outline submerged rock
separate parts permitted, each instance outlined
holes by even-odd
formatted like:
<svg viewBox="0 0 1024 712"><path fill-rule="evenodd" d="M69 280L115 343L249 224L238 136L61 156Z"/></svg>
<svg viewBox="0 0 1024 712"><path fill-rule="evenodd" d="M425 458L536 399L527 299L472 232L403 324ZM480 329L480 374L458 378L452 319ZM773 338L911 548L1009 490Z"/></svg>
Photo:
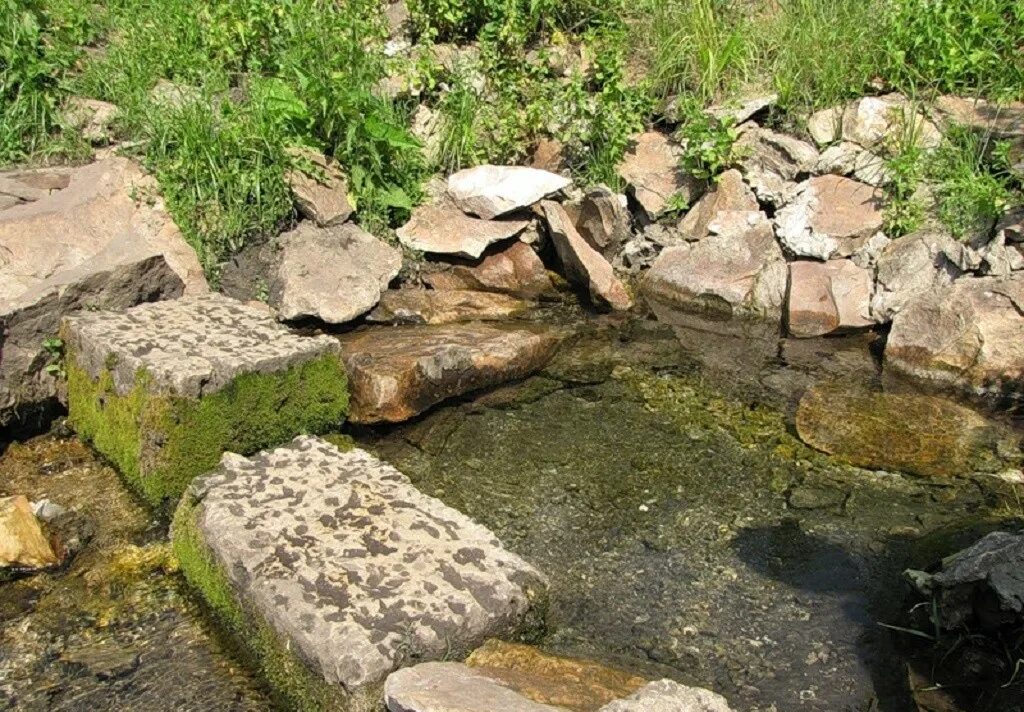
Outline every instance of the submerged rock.
<svg viewBox="0 0 1024 712"><path fill-rule="evenodd" d="M552 330L536 326L508 327L480 324L437 326L415 326L365 330L341 337L342 349L351 384L352 400L350 420L358 423L403 422L446 399L527 376L543 367L555 352L559 339Z"/></svg>
<svg viewBox="0 0 1024 712"><path fill-rule="evenodd" d="M59 559L42 530L27 498L21 495L0 498L0 569L34 570L58 564Z"/></svg>
<svg viewBox="0 0 1024 712"><path fill-rule="evenodd" d="M976 412L946 399L933 396L874 392L835 385L822 385L810 389L801 399L796 418L796 427L801 439L809 445L852 465L873 469L901 471L928 477L946 477L973 472L992 465L994 446L1005 434Z"/></svg>
<svg viewBox="0 0 1024 712"><path fill-rule="evenodd" d="M215 471L194 481L176 514L172 536L185 575L204 595L229 595L211 602L231 620L269 679L290 702L317 700L316 708L336 709L348 702L357 708L379 698L385 677L411 660L428 661L465 653L492 635L512 635L536 623L534 606L545 597L546 580L521 558L505 550L492 532L457 511L418 491L403 474L358 448L344 453L321 439L303 436L280 448L247 458L228 453Z"/></svg>
<svg viewBox="0 0 1024 712"><path fill-rule="evenodd" d="M287 174L286 179L294 197L296 206L301 214L321 226L330 226L344 223L355 211L349 199L347 182L341 169L335 161L315 151L308 149L295 150L296 166Z"/></svg>
<svg viewBox="0 0 1024 712"><path fill-rule="evenodd" d="M465 213L489 220L521 208L529 207L544 198L571 186L571 180L550 172L528 167L484 165L463 170L450 176L448 182L448 193L457 206Z"/></svg>
<svg viewBox="0 0 1024 712"><path fill-rule="evenodd" d="M606 705L598 712L732 712L726 699L720 695L702 688L690 687L666 679L650 683L629 697Z"/></svg>
<svg viewBox="0 0 1024 712"><path fill-rule="evenodd" d="M692 176L685 174L680 167L681 147L664 134L652 131L641 134L635 138L618 169L619 174L630 187L633 197L642 208L648 221L654 222L666 209L670 199L677 195L689 205L700 195L702 183Z"/></svg>
<svg viewBox="0 0 1024 712"><path fill-rule="evenodd" d="M446 662L442 663L432 662L397 671L388 676L384 689L384 701L388 712L560 712L561 708L535 702L511 689L500 681L460 663Z"/></svg>
<svg viewBox="0 0 1024 712"><path fill-rule="evenodd" d="M527 302L507 295L469 290L391 290L384 293L379 304L367 317L367 321L397 324L442 324L482 320L505 320L522 314L530 307Z"/></svg>
<svg viewBox="0 0 1024 712"><path fill-rule="evenodd" d="M491 244L511 238L524 231L530 223L524 220L494 220L473 218L454 208L446 206L424 205L415 209L409 222L397 230L397 235L402 244L412 249L435 254L451 255L473 259L478 259Z"/></svg>
<svg viewBox="0 0 1024 712"><path fill-rule="evenodd" d="M509 294L522 298L536 298L555 289L543 263L532 248L525 243L517 241L504 248L485 257L477 263L453 265L446 270L428 273L424 278L427 284L436 290L459 290L468 289Z"/></svg>

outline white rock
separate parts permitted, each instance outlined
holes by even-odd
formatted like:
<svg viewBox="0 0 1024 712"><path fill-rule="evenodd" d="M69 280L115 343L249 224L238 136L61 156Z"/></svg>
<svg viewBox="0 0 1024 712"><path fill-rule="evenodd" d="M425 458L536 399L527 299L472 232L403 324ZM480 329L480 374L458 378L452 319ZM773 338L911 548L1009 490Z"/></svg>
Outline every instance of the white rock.
<svg viewBox="0 0 1024 712"><path fill-rule="evenodd" d="M463 170L449 177L448 191L455 204L466 213L485 219L492 219L518 209L528 207L546 197L565 189L571 185L571 180L550 172L528 167L484 165Z"/></svg>

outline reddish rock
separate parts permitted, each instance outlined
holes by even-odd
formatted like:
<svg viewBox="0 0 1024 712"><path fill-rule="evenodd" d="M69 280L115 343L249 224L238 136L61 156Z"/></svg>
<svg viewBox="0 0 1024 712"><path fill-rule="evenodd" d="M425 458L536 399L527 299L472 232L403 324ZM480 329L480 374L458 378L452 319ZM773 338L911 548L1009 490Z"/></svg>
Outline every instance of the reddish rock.
<svg viewBox="0 0 1024 712"><path fill-rule="evenodd" d="M350 217L354 210L348 198L348 187L344 175L336 162L317 152L307 149L297 149L292 152L296 160L296 166L287 174L286 179L291 189L299 212L321 226L331 226L343 223Z"/></svg>
<svg viewBox="0 0 1024 712"><path fill-rule="evenodd" d="M618 170L620 175L630 186L634 197L643 209L648 219L652 222L664 212L671 198L678 194L690 205L699 195L703 184L697 179L684 173L680 167L681 147L661 132L647 132L636 137L631 148L627 152Z"/></svg>
<svg viewBox="0 0 1024 712"><path fill-rule="evenodd" d="M530 167L554 173L558 173L565 169L564 146L561 142L555 139L543 138L538 141L531 158Z"/></svg>
<svg viewBox="0 0 1024 712"><path fill-rule="evenodd" d="M776 214L775 221L778 238L794 255L826 260L834 256L846 257L853 254L869 238L881 229L883 222L883 194L881 190L857 181L836 175L822 175L802 183L792 201Z"/></svg>
<svg viewBox="0 0 1024 712"><path fill-rule="evenodd" d="M533 298L553 290L553 285L541 260L530 246L517 241L500 251L486 257L475 265L454 265L448 270L426 274L425 279L428 285L437 290L460 290L469 289L505 293L524 298Z"/></svg>
<svg viewBox="0 0 1024 712"><path fill-rule="evenodd" d="M874 323L869 314L873 285L872 274L849 260L833 260L824 263L805 261L792 262L789 267L788 326L791 334L798 337L816 337L835 332L871 327Z"/></svg>
<svg viewBox="0 0 1024 712"><path fill-rule="evenodd" d="M484 321L509 319L524 313L529 307L528 302L503 294L464 290L427 290L406 289L385 291L381 296L380 302L366 319L371 322L398 324L442 324L472 321Z"/></svg>
<svg viewBox="0 0 1024 712"><path fill-rule="evenodd" d="M709 234L708 226L719 213L726 211L759 211L757 199L751 189L744 182L739 170L731 169L721 175L711 191L701 198L682 220L679 227L682 234L689 240L700 240Z"/></svg>

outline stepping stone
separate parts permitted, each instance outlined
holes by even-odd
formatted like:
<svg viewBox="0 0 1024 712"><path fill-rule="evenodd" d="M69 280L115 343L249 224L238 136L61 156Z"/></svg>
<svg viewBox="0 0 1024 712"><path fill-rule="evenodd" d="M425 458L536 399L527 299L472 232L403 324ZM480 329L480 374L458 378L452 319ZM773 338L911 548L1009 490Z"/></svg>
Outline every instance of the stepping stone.
<svg viewBox="0 0 1024 712"><path fill-rule="evenodd" d="M343 357L351 380L352 404L349 419L357 423L402 422L449 398L523 378L541 369L553 356L559 341L557 334L547 327L532 325L512 326L472 323L462 325L410 326L354 332L341 338Z"/></svg>
<svg viewBox="0 0 1024 712"><path fill-rule="evenodd" d="M337 427L343 420L348 400L347 383L335 340L324 336L312 338L299 337L274 321L264 310L213 294L138 306L123 312L82 312L65 320L61 331L65 346L70 423L80 435L114 463L131 484L155 506L178 498L193 477L213 469L226 450L248 453L284 442L300 433L321 432Z"/></svg>
<svg viewBox="0 0 1024 712"><path fill-rule="evenodd" d="M399 324L443 324L465 322L477 320L486 321L505 320L525 314L530 305L525 301L503 294L466 290L432 290L401 289L384 292L378 305L367 317L369 322Z"/></svg>
<svg viewBox="0 0 1024 712"><path fill-rule="evenodd" d="M411 668L400 670L390 675L385 685L384 698L388 712L564 712L565 708L534 702L497 680L460 663L425 663Z"/></svg>
<svg viewBox="0 0 1024 712"><path fill-rule="evenodd" d="M540 623L538 602L545 600L546 580L531 565L504 549L489 530L415 488L403 474L358 448L345 452L318 438L303 435L285 446L247 458L227 453L218 469L196 480L183 498L174 519L171 538L185 574L249 650L267 680L276 686L290 709L368 709L379 702L385 677L405 664L463 655L489 637L516 635Z"/></svg>

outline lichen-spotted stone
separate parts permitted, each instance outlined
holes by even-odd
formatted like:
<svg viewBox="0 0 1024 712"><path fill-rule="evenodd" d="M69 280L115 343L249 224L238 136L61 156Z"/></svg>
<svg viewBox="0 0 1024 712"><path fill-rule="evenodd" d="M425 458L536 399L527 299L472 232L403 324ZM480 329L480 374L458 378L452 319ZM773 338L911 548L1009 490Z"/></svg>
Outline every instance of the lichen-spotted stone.
<svg viewBox="0 0 1024 712"><path fill-rule="evenodd" d="M175 517L173 539L187 578L251 640L265 639L257 647L291 651L314 676L354 697L379 688L386 676L401 666L465 654L489 637L521 634L537 626L547 593L545 577L518 556L505 550L489 530L417 489L398 471L358 448L344 453L322 439L303 436L283 447L248 458L227 454L216 471L193 482ZM240 625L237 618L245 615L256 617ZM267 657L258 648L253 657Z"/></svg>

